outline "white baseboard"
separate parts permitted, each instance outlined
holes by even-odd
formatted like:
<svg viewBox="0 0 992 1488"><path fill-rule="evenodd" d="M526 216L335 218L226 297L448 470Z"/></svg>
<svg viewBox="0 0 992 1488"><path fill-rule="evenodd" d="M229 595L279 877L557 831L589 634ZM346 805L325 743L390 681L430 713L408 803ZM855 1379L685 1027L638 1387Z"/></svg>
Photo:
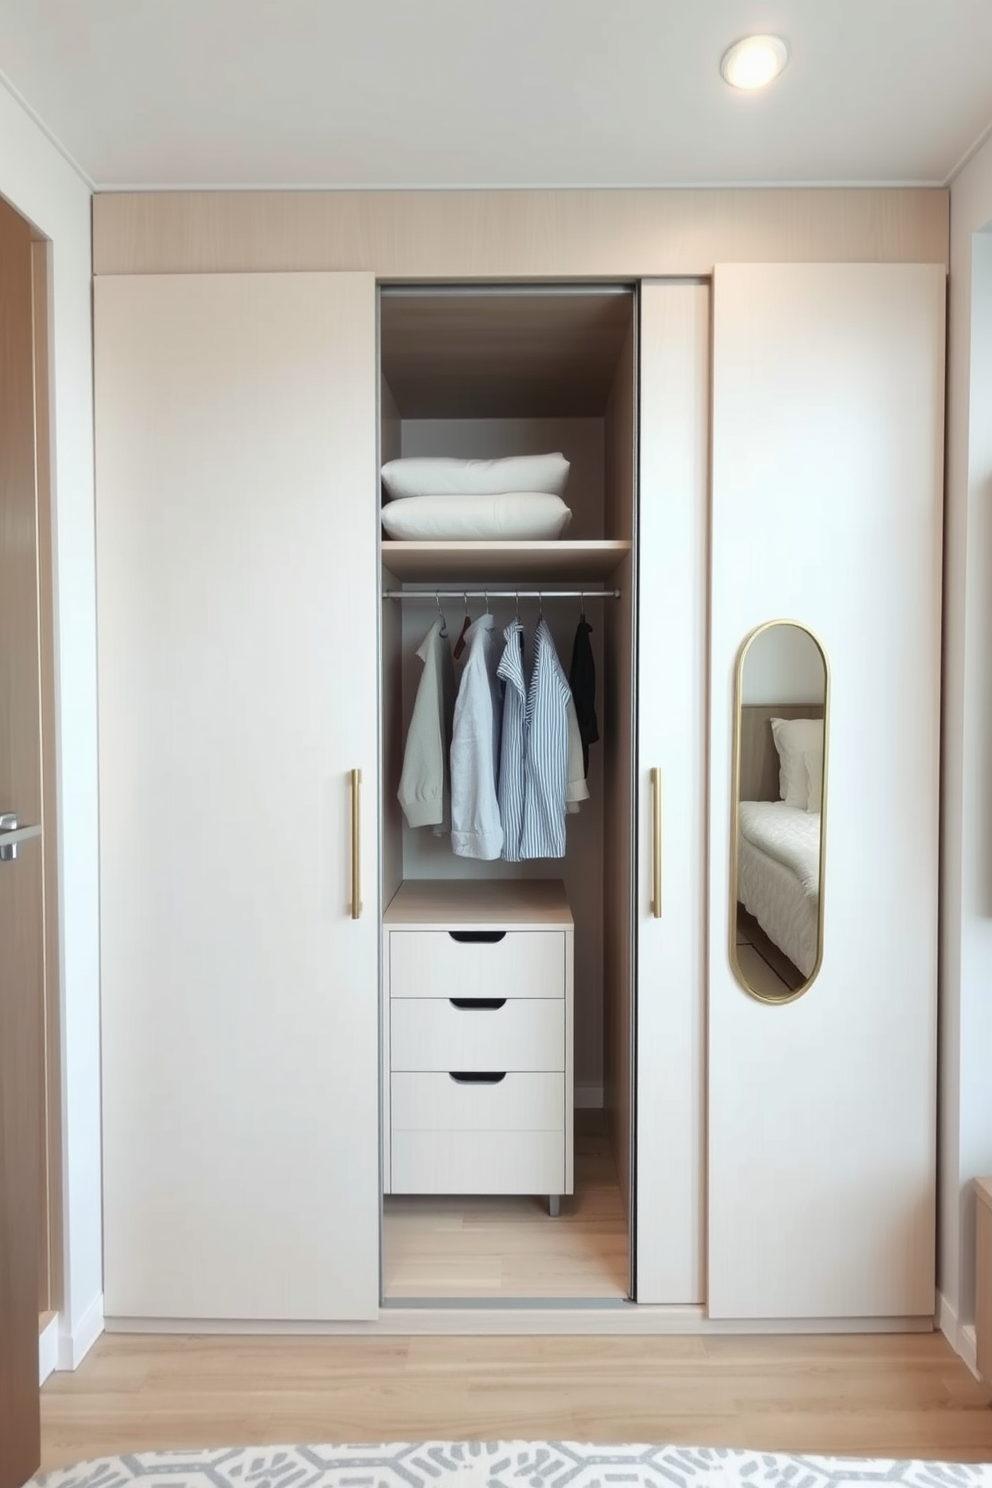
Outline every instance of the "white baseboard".
<svg viewBox="0 0 992 1488"><path fill-rule="evenodd" d="M39 1335L39 1385L43 1385L58 1366L60 1316L56 1313Z"/></svg>
<svg viewBox="0 0 992 1488"><path fill-rule="evenodd" d="M105 1319L108 1333L176 1333L198 1335L354 1336L457 1336L558 1335L599 1336L646 1335L658 1336L748 1334L780 1335L932 1332L933 1317L754 1320L709 1320L701 1307L635 1305L619 1301L603 1305L547 1307L539 1302L535 1307L383 1307L374 1321L345 1323L326 1323L168 1319Z"/></svg>
<svg viewBox="0 0 992 1488"><path fill-rule="evenodd" d="M575 1109L602 1109L604 1104L604 1092L602 1084L593 1084L589 1085L575 1085L573 1093Z"/></svg>
<svg viewBox="0 0 992 1488"><path fill-rule="evenodd" d="M101 1293L92 1302L74 1328L68 1328L68 1319L62 1317L63 1326L59 1333L57 1368L61 1371L72 1371L77 1368L104 1330L104 1299Z"/></svg>
<svg viewBox="0 0 992 1488"><path fill-rule="evenodd" d="M942 1294L937 1294L937 1306L936 1325L948 1340L951 1346L976 1378L980 1378L977 1368L977 1349L974 1325L960 1323L956 1312Z"/></svg>

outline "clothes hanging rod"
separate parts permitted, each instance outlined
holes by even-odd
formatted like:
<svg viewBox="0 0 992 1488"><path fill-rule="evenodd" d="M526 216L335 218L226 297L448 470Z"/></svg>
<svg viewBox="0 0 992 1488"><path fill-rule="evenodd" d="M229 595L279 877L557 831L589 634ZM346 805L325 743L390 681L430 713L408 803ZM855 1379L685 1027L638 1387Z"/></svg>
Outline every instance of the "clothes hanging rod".
<svg viewBox="0 0 992 1488"><path fill-rule="evenodd" d="M383 590L383 598L395 600L410 600L433 601L443 599L537 599L541 601L560 599L620 598L621 590L586 589L582 590L533 590L494 588L490 589L414 590Z"/></svg>
<svg viewBox="0 0 992 1488"><path fill-rule="evenodd" d="M454 284L444 282L409 284L397 283L379 283L380 298L485 298L564 297L633 295L634 285L629 281L605 280L601 282L584 281L573 283L531 281L518 283L473 282Z"/></svg>

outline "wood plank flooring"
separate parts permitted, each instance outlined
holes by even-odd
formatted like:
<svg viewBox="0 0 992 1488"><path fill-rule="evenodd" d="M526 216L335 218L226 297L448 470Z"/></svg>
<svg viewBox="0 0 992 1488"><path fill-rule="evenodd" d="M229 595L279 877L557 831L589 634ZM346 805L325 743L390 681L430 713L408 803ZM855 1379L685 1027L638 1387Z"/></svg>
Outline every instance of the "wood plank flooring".
<svg viewBox="0 0 992 1488"><path fill-rule="evenodd" d="M75 1374L54 1374L42 1390L43 1468L143 1448L443 1438L504 1438L666 1442L773 1450L992 1462L992 1415L987 1395L939 1334L789 1338L754 1337L600 1338L567 1337L238 1339L104 1335Z"/></svg>
<svg viewBox="0 0 992 1488"><path fill-rule="evenodd" d="M625 1298L628 1294L628 1241L615 1164L602 1112L576 1111L574 1195L562 1198L560 1217L551 1219L544 1199L529 1197L389 1197L384 1202L383 1249L383 1295L388 1299L411 1298Z"/></svg>

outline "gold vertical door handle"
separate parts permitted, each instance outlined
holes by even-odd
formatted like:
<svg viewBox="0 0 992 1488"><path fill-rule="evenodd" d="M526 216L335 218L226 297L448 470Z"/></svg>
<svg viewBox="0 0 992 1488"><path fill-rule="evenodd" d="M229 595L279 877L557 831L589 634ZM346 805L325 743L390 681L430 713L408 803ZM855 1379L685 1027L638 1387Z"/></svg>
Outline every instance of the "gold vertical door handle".
<svg viewBox="0 0 992 1488"><path fill-rule="evenodd" d="M659 767L652 767L651 774L653 801L653 892L651 909L653 917L660 919L662 915L662 799L661 772Z"/></svg>
<svg viewBox="0 0 992 1488"><path fill-rule="evenodd" d="M351 919L358 920L362 913L361 890L361 867L360 844L361 818L361 793L362 775L361 770L356 768L351 770Z"/></svg>

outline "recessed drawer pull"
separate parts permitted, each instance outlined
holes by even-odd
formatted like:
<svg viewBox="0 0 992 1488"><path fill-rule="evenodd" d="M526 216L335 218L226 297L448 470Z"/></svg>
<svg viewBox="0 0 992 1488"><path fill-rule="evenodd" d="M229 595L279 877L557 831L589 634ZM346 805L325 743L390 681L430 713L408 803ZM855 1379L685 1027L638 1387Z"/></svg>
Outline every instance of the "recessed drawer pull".
<svg viewBox="0 0 992 1488"><path fill-rule="evenodd" d="M459 943L475 944L479 943L486 944L496 944L505 938L507 932L503 930L488 931L484 930L474 931L448 931L449 937Z"/></svg>
<svg viewBox="0 0 992 1488"><path fill-rule="evenodd" d="M498 1084L505 1079L506 1072L497 1073L493 1072L449 1072L449 1078L453 1081L460 1084Z"/></svg>
<svg viewBox="0 0 992 1488"><path fill-rule="evenodd" d="M508 999L504 998L452 998L448 999L454 1007L464 1010L497 1010L503 1007Z"/></svg>

